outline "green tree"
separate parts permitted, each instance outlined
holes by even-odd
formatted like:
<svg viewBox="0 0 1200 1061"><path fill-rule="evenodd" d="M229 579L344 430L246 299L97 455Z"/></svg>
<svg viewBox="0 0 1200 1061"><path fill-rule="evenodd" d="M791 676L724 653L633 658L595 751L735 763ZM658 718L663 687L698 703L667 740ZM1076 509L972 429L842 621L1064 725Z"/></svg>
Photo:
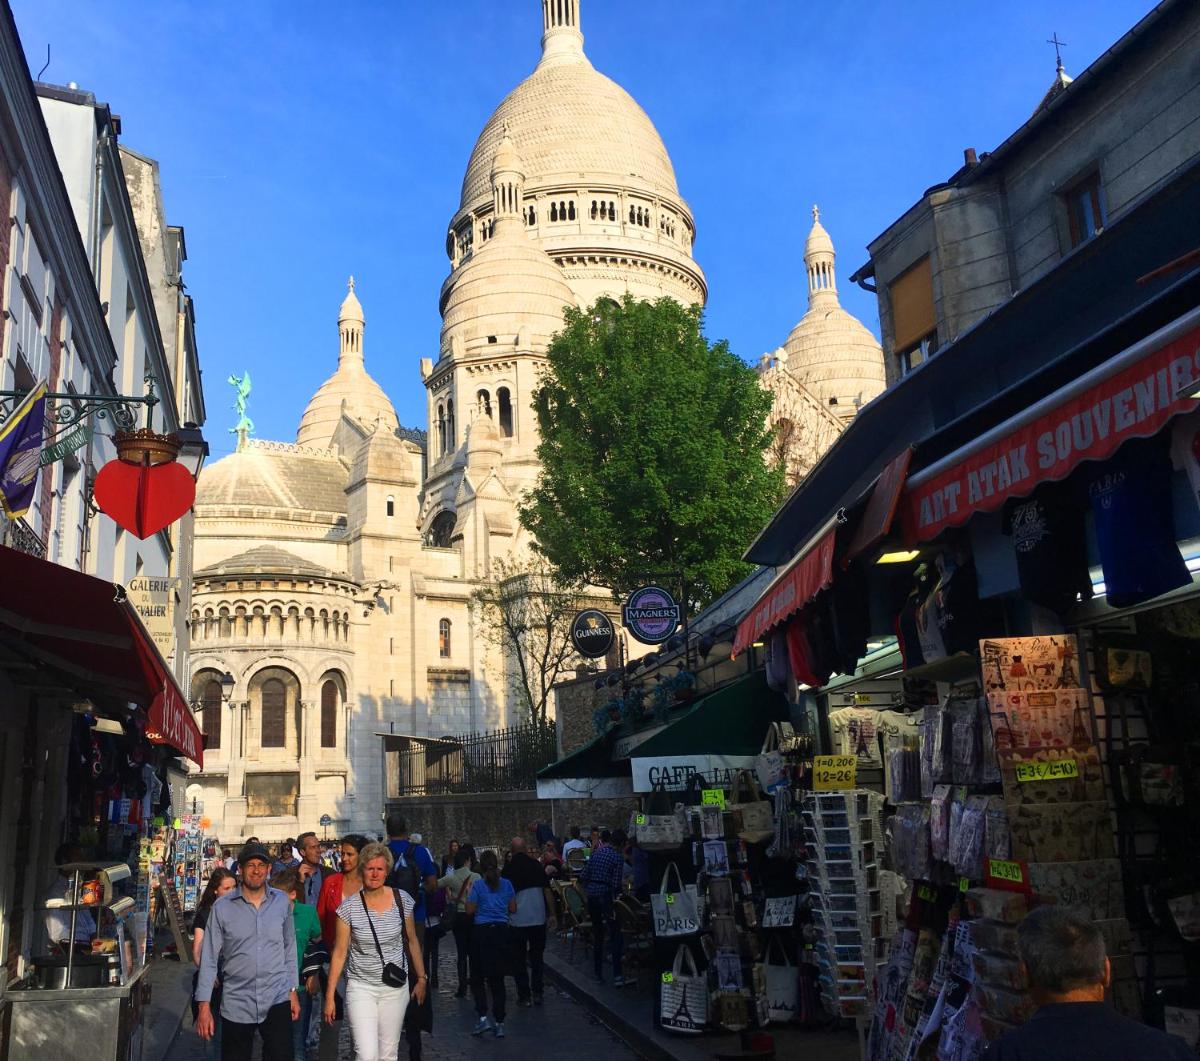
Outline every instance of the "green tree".
<svg viewBox="0 0 1200 1061"><path fill-rule="evenodd" d="M655 572L680 572L687 581L689 606L703 606L729 588L750 569L740 558L780 501L784 472L763 457L774 437L766 422L772 399L759 385L755 371L732 353L724 340L710 345L703 335L700 307L685 308L667 297L651 303L626 295L619 304L604 297L588 310L568 310L562 332L549 344L547 370L533 397L542 440L537 452L543 468L537 484L523 504L520 518L565 581L603 586L622 596Z"/></svg>

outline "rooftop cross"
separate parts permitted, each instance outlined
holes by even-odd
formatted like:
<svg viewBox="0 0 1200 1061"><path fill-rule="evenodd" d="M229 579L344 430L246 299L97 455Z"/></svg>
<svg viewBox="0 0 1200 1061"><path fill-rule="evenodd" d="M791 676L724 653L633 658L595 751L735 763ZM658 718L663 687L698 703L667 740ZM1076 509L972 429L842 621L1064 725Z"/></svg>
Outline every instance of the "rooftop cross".
<svg viewBox="0 0 1200 1061"><path fill-rule="evenodd" d="M1051 38L1045 42L1054 45L1056 51L1057 67L1059 71L1063 70L1063 65L1061 55L1061 48L1067 46L1067 42L1063 42L1057 38L1057 33L1053 32Z"/></svg>

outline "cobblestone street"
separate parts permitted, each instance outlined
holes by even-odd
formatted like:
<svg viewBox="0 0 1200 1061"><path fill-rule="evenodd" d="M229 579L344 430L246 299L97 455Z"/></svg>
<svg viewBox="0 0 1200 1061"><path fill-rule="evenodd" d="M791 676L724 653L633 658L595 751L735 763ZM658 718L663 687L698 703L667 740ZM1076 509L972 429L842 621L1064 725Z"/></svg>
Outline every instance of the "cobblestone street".
<svg viewBox="0 0 1200 1061"><path fill-rule="evenodd" d="M485 1058L506 1061L529 1058L532 1043L539 1052L545 1052L548 1044L555 1044L554 1051L567 1049L573 1061L636 1061L638 1055L569 996L547 983L544 1006L525 1008L516 1007L516 995L512 980L507 981L509 1010L505 1024L508 1038L498 1041L489 1034L477 1040L469 1033L477 1018L470 998L455 999L456 980L454 948L452 943L442 949L439 968L440 979L434 1002L434 1034L423 1036L423 1061L461 1061ZM168 1056L171 1061L204 1061L203 1044L192 1028L188 1016ZM351 1061L353 1056L348 1027L343 1026L339 1061ZM406 1045L401 1041L400 1061L408 1059ZM316 1057L315 1048L308 1056Z"/></svg>

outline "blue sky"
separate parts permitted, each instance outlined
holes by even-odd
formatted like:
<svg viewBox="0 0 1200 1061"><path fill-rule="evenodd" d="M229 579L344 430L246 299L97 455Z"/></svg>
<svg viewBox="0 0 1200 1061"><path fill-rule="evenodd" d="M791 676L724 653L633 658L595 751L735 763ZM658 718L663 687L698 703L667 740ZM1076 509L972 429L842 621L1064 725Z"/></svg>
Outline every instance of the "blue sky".
<svg viewBox="0 0 1200 1061"><path fill-rule="evenodd" d="M252 372L251 412L261 437L291 441L306 401L337 363L336 317L348 273L355 273L367 320L367 366L391 396L403 424L426 427L418 360L438 353L437 293L448 268L443 242L475 137L501 98L532 70L539 54L539 0L338 0L152 0L11 0L33 74L52 52L45 80L90 89L123 117L123 143L160 161L169 222L187 229L187 286L195 300L214 457L231 450L232 390L223 382L231 372ZM1077 75L1151 8L1146 0L1021 0L1005 5L907 0L903 4L753 0L583 0L583 26L590 60L640 101L664 139L699 227L695 253L709 280L708 335L727 339L747 361L781 344L806 307L801 253L814 201L838 248L838 277L844 305L878 333L875 298L849 284L848 275L866 260L865 245L922 194L961 165L963 148L992 149L1027 118L1054 76L1053 31L1066 41L1064 64Z"/></svg>

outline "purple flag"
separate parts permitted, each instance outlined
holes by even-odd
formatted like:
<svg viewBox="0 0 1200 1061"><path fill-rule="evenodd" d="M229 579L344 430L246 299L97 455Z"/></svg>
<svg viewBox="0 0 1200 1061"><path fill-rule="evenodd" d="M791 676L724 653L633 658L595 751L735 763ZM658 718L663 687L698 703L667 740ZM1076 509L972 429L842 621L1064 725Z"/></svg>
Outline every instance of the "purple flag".
<svg viewBox="0 0 1200 1061"><path fill-rule="evenodd" d="M22 399L13 413L0 427L0 507L8 518L14 519L24 515L31 506L38 477L43 440L47 386L45 382L40 382Z"/></svg>

